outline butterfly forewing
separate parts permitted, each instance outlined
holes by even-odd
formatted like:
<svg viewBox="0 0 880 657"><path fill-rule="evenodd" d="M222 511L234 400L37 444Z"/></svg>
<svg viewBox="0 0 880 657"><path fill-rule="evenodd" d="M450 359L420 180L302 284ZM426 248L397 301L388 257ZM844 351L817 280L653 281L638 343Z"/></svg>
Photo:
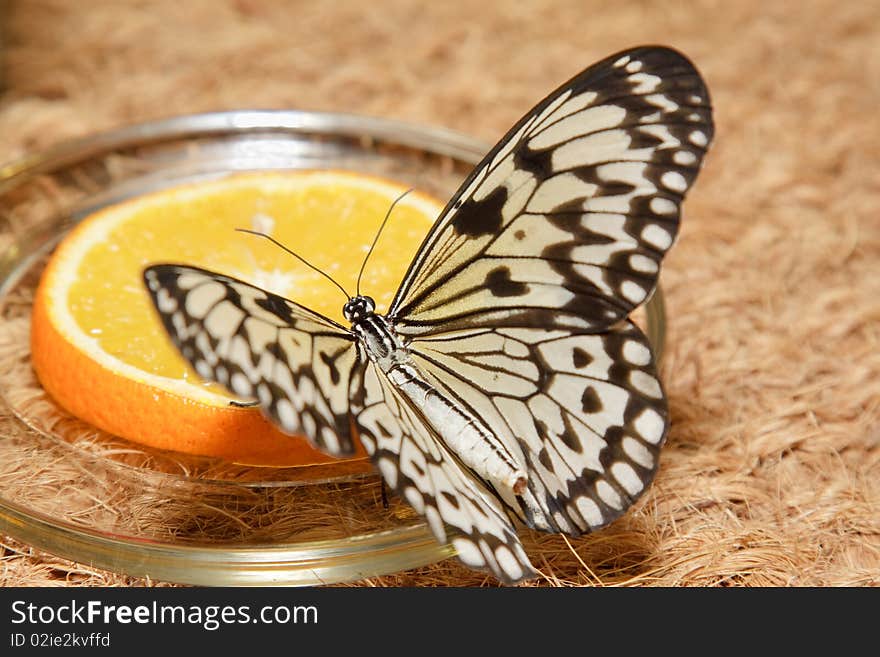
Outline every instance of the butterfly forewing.
<svg viewBox="0 0 880 657"><path fill-rule="evenodd" d="M278 296L235 279L196 268L173 265L155 265L145 270L144 277L166 329L180 352L203 378L221 383L240 397L258 399L265 413L286 432L307 436L320 448L333 455L351 455L355 450L350 425L349 387L351 375L357 356L354 339L343 327L322 316Z"/></svg>
<svg viewBox="0 0 880 657"><path fill-rule="evenodd" d="M477 167L441 215L418 252L388 313L405 335L472 328L508 326L598 331L619 321L649 296L656 284L660 261L677 234L681 200L695 177L713 132L708 93L699 75L687 59L667 48L640 48L605 59L569 81L524 117Z"/></svg>

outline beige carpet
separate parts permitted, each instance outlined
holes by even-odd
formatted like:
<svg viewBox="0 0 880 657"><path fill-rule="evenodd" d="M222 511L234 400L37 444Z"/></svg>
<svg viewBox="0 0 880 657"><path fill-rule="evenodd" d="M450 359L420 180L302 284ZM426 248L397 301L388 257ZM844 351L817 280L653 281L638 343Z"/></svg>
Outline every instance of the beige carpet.
<svg viewBox="0 0 880 657"><path fill-rule="evenodd" d="M247 107L303 108L355 112L450 127L491 142L547 91L593 61L631 44L666 43L687 52L707 78L716 108L717 136L706 166L687 202L681 239L667 261L663 278L671 320L663 372L674 420L656 484L634 510L602 532L566 543L560 536L527 535L526 547L551 584L768 585L875 585L880 583L880 122L880 4L868 2L602 2L598 1L297 3L265 0L123 2L96 0L83 5L62 0L11 1L3 17L5 93L0 98L0 160L6 161L63 139L136 121L204 110ZM144 584L38 553L11 539L0 537L0 584ZM451 561L366 583L371 585L480 584L490 580Z"/></svg>

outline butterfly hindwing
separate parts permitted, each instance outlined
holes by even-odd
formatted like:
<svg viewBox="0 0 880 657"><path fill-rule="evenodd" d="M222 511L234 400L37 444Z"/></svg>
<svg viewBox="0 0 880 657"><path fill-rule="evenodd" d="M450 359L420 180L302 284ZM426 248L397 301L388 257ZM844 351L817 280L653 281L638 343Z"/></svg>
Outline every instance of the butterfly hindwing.
<svg viewBox="0 0 880 657"><path fill-rule="evenodd" d="M357 356L353 337L344 328L324 317L278 296L230 277L196 268L177 265L155 265L145 271L144 278L165 327L180 352L203 378L221 383L240 397L258 399L264 412L287 433L304 435L322 450L337 456L350 455L355 450L350 426L349 383Z"/></svg>
<svg viewBox="0 0 880 657"><path fill-rule="evenodd" d="M421 372L449 398L481 419L498 436L513 441L528 473L528 491L516 499L508 496L505 501L530 527L575 535L598 529L615 519L642 493L654 475L667 427L667 407L646 337L633 323L625 322L602 334L580 334L562 330L518 329L486 329L421 337L410 342L411 353Z"/></svg>
<svg viewBox="0 0 880 657"><path fill-rule="evenodd" d="M517 123L477 167L443 211L416 256L388 312L400 332L410 335L469 328L509 326L597 331L616 323L648 297L656 285L660 261L677 234L681 203L697 172L713 132L708 90L688 59L668 48L646 47L615 55L591 67L555 91Z"/></svg>
<svg viewBox="0 0 880 657"><path fill-rule="evenodd" d="M473 568L489 570L502 582L513 583L534 576L535 573L499 498L482 481L463 467L432 430L420 418L417 411L400 396L391 382L373 364L367 364L353 381L352 404L357 416L360 440L387 484L420 515L425 517L434 536L441 543L451 542L463 563Z"/></svg>

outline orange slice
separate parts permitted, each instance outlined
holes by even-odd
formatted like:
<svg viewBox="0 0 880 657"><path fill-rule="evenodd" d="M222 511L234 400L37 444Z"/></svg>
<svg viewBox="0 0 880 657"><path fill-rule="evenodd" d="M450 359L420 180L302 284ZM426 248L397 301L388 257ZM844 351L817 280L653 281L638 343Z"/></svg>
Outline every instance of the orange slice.
<svg viewBox="0 0 880 657"><path fill-rule="evenodd" d="M231 406L232 397L220 386L203 382L176 352L160 324L142 282L143 267L160 261L191 264L234 276L291 299L344 324L342 291L267 240L233 230L243 228L265 232L334 277L348 292L353 292L361 263L389 206L406 188L386 180L337 171L241 174L166 190L108 207L83 220L62 242L44 271L33 305L31 341L33 366L45 390L68 412L108 432L149 446L187 453L220 457L242 463L272 465L304 465L336 461L311 448L304 439L287 437L267 421L257 409ZM412 192L398 204L364 272L360 290L374 297L380 310L388 305L413 255L441 207L435 199Z"/></svg>

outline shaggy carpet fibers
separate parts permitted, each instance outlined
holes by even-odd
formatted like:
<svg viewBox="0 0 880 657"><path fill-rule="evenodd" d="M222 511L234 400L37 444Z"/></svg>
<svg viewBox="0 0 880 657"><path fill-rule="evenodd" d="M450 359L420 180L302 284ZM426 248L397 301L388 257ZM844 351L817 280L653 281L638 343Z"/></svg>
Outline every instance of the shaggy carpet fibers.
<svg viewBox="0 0 880 657"><path fill-rule="evenodd" d="M634 509L602 532L575 540L524 532L525 547L545 576L537 585L875 585L880 583L880 139L876 111L880 103L880 4L854 1L623 2L569 1L419 3L403 1L312 3L262 0L121 2L96 0L84 5L57 0L8 2L3 17L4 92L0 99L0 159L5 161L73 136L179 113L242 107L297 108L355 112L453 128L492 142L541 96L588 64L622 48L643 43L667 43L687 53L703 72L713 96L718 133L704 169L686 203L680 240L666 262L662 278L670 316L663 377L671 402L672 426L655 484ZM137 585L148 583L61 560L0 537L0 584ZM450 561L362 583L370 585L478 585L492 580Z"/></svg>

